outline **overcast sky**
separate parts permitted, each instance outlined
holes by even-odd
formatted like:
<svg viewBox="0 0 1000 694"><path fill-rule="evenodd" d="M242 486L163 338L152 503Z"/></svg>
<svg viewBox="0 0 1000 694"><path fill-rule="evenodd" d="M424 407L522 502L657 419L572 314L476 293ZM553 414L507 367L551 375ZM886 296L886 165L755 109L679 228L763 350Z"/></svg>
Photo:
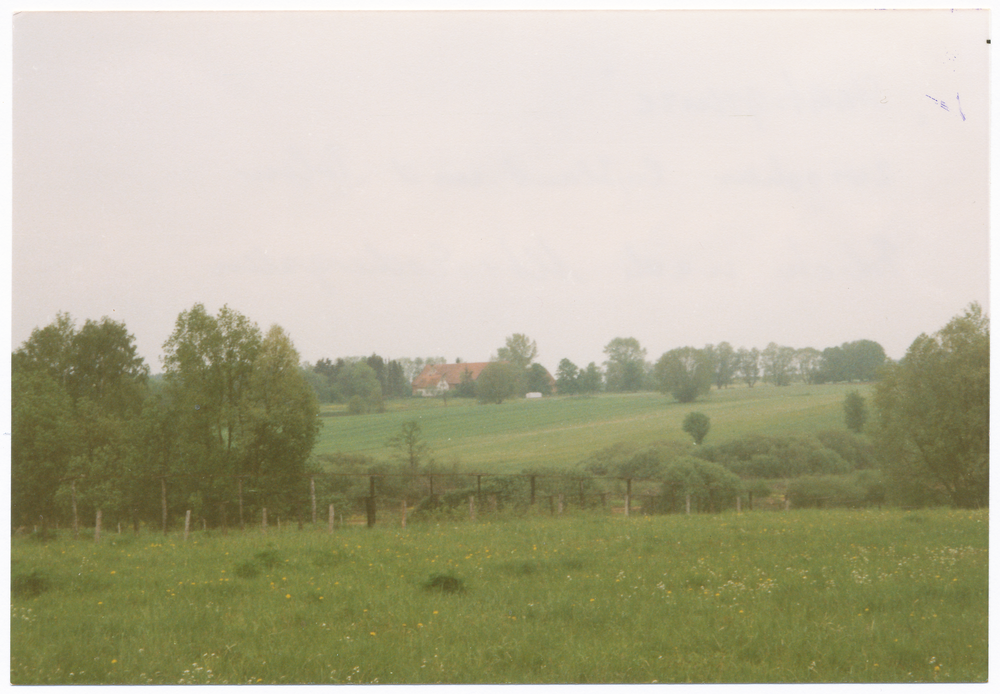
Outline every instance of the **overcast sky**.
<svg viewBox="0 0 1000 694"><path fill-rule="evenodd" d="M200 302L214 313L225 303L266 328L276 322L289 332L304 360L371 354L485 361L515 332L537 340L540 362L553 372L560 359L603 362L603 348L613 337L637 337L652 361L671 348L719 342L763 349L768 343L819 348L872 338L898 359L919 333L936 331L973 300L989 309L988 158L988 18L986 12L964 11L355 13L22 13L13 18L13 223L12 350L64 310L81 323L107 315L125 323L154 372L178 314Z"/></svg>

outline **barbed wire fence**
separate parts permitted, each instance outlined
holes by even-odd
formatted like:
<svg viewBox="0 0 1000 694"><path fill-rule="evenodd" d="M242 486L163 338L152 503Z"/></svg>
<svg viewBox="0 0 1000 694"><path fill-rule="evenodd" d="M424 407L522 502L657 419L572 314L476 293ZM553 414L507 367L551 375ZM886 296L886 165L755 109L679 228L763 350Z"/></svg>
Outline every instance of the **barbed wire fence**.
<svg viewBox="0 0 1000 694"><path fill-rule="evenodd" d="M444 512L450 519L488 517L509 508L559 515L574 508L630 516L636 513L701 513L754 510L752 490L727 494L711 485L695 494L657 478L639 477L582 476L524 473L427 472L401 473L344 472L317 472L283 476L170 474L154 476L75 476L61 479L57 501L61 511L53 518L38 517L30 532L44 531L68 522L76 539L84 527L93 527L95 540L100 540L102 525L122 531L123 525L138 534L142 527L165 534L180 530L182 516L184 539L198 526L224 533L258 528L263 534L291 524L302 530L307 527L332 533L339 527L365 525L373 528L379 521L406 525L409 516L423 517ZM14 534L29 532L28 526L19 526ZM157 505L159 518L151 516ZM95 520L91 526L80 518Z"/></svg>

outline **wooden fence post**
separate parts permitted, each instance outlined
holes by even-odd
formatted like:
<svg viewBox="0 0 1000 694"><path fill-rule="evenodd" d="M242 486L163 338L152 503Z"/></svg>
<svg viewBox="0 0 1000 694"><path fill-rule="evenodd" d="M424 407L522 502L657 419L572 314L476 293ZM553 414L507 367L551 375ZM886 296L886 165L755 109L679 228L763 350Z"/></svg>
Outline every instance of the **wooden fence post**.
<svg viewBox="0 0 1000 694"><path fill-rule="evenodd" d="M267 530L267 510L265 506L262 510L262 523L261 525L262 533L266 534Z"/></svg>
<svg viewBox="0 0 1000 694"><path fill-rule="evenodd" d="M376 522L376 499L373 497L366 497L366 505L367 527L371 528L375 526Z"/></svg>
<svg viewBox="0 0 1000 694"><path fill-rule="evenodd" d="M334 531L334 527L335 511L334 504L329 505L328 527L328 531L331 535Z"/></svg>
<svg viewBox="0 0 1000 694"><path fill-rule="evenodd" d="M407 505L405 497L401 505L401 527L406 528Z"/></svg>
<svg viewBox="0 0 1000 694"><path fill-rule="evenodd" d="M310 476L310 492L311 500L312 520L312 524L315 525L317 521L317 503L315 487L315 478L312 476Z"/></svg>
<svg viewBox="0 0 1000 694"><path fill-rule="evenodd" d="M73 531L74 539L79 539L79 529L78 514L76 494L75 483L75 479L71 483L71 497L72 503L73 525Z"/></svg>
<svg viewBox="0 0 1000 694"><path fill-rule="evenodd" d="M491 494L489 497L490 512L495 513L497 510L498 503L497 501L497 497L495 494Z"/></svg>
<svg viewBox="0 0 1000 694"><path fill-rule="evenodd" d="M100 540L102 513L101 509L97 509L96 513L95 528L95 542L99 542Z"/></svg>
<svg viewBox="0 0 1000 694"><path fill-rule="evenodd" d="M240 528L242 532L245 528L244 520L243 501L243 489L242 476L238 476L238 490L239 512L239 516Z"/></svg>
<svg viewBox="0 0 1000 694"><path fill-rule="evenodd" d="M475 503L476 495L469 495L469 512L470 520L475 520L476 516L476 508Z"/></svg>
<svg viewBox="0 0 1000 694"><path fill-rule="evenodd" d="M550 513L551 515L555 515L555 504L554 495L549 495L549 499Z"/></svg>
<svg viewBox="0 0 1000 694"><path fill-rule="evenodd" d="M161 476L161 497L162 519L162 531L165 536L167 533L168 514L167 499L165 476Z"/></svg>
<svg viewBox="0 0 1000 694"><path fill-rule="evenodd" d="M686 493L686 514L689 515L691 514L691 496L689 492L687 495Z"/></svg>
<svg viewBox="0 0 1000 694"><path fill-rule="evenodd" d="M558 498L557 511L558 515L562 515L564 510L564 493L559 493Z"/></svg>
<svg viewBox="0 0 1000 694"><path fill-rule="evenodd" d="M737 514L741 514L741 497L737 494L736 501L736 508Z"/></svg>
<svg viewBox="0 0 1000 694"><path fill-rule="evenodd" d="M753 509L753 494L752 490L748 492L748 511L752 511Z"/></svg>
<svg viewBox="0 0 1000 694"><path fill-rule="evenodd" d="M579 489L580 503L581 509L585 507L584 483L583 479L579 479Z"/></svg>
<svg viewBox="0 0 1000 694"><path fill-rule="evenodd" d="M530 505L535 505L536 501L536 476L532 475L530 478Z"/></svg>
<svg viewBox="0 0 1000 694"><path fill-rule="evenodd" d="M627 486L625 498L625 503L624 512L625 518L630 516L631 501L632 493L632 480L630 477L626 480Z"/></svg>
<svg viewBox="0 0 1000 694"><path fill-rule="evenodd" d="M191 509L187 509L185 516L184 531L183 541L186 542L188 538L189 532L191 513Z"/></svg>

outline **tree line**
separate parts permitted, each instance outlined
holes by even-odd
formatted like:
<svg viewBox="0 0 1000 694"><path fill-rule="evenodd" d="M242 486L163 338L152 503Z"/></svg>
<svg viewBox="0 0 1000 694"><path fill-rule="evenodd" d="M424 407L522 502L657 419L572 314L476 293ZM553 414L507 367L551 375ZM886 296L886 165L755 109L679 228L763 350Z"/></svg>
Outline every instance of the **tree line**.
<svg viewBox="0 0 1000 694"><path fill-rule="evenodd" d="M13 525L57 517L71 492L84 509L98 504L121 517L156 518L161 502L156 476L201 476L205 481L187 488L172 485L170 506L202 511L233 497L230 480L243 475L271 479L270 503L279 507L315 462L310 456L318 435L320 391L347 402L351 412L378 412L387 397L402 397L419 368L444 359L385 360L378 356L303 364L289 336L277 324L264 332L251 320L225 305L215 316L198 304L179 315L163 349L163 375L152 377L124 324L105 318L78 326L68 314L60 313L52 324L36 330L12 356L11 500ZM895 496L914 504L947 502L964 508L988 503L989 367L989 319L975 303L936 334L919 336L899 363L890 362L879 344L864 339L821 351L770 345L762 351L724 344L671 349L651 365L635 338L614 338L605 348L604 370L592 363L582 370L564 358L554 380L562 394L659 390L685 402L742 380L750 388L760 380L782 387L796 379L811 383L875 380L874 415L868 431ZM528 390L545 393L552 383L537 361L537 345L523 334L511 335L466 394L495 403ZM92 481L77 495L71 480L81 477Z"/></svg>
<svg viewBox="0 0 1000 694"><path fill-rule="evenodd" d="M194 491L170 501L199 512L231 497L225 476L266 475L277 480L276 491L289 486L280 482L302 474L318 434L318 405L315 393L301 373L299 355L288 335L276 324L264 332L245 316L225 306L214 316L198 304L178 316L174 330L163 346L163 378L153 379L124 324L110 319L88 320L78 329L69 315L61 312L51 325L33 331L29 339L12 355L12 520L14 524L57 518L69 493L85 508L97 505L120 516L148 519L159 509L159 490L151 488L151 479L161 475L192 475L206 478ZM72 478L91 478L77 499Z"/></svg>
<svg viewBox="0 0 1000 694"><path fill-rule="evenodd" d="M617 337L604 347L606 358L603 371L593 361L583 370L568 359L560 360L556 378L559 393L566 394L597 392L602 389L611 392L663 391L681 402L691 402L710 391L712 385L719 389L741 383L752 388L758 381L784 387L796 381L815 384L833 382L874 381L887 360L884 349L876 342L869 340L854 341L820 351L814 348L796 349L771 342L764 350L743 347L736 349L728 342L697 348L691 346L676 348L664 353L654 364L646 360L646 351L635 337Z"/></svg>

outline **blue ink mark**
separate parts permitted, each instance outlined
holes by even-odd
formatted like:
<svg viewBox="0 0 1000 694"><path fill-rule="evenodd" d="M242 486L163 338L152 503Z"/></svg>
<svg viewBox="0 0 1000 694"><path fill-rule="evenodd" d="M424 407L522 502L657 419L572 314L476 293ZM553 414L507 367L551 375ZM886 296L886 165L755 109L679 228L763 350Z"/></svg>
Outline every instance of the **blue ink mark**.
<svg viewBox="0 0 1000 694"><path fill-rule="evenodd" d="M959 108L959 112L963 121L967 120L964 114L964 113L961 109L961 107L958 93L956 93L956 101L958 104Z"/></svg>
<svg viewBox="0 0 1000 694"><path fill-rule="evenodd" d="M928 95L924 95L926 96L930 99L936 103L939 103L937 99Z"/></svg>

